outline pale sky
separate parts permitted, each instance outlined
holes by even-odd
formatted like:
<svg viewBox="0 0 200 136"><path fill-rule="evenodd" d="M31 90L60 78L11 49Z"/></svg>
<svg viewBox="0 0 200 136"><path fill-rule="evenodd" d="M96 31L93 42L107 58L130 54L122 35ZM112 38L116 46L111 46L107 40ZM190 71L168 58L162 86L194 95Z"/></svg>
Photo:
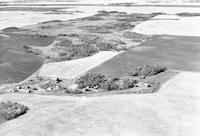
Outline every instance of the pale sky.
<svg viewBox="0 0 200 136"><path fill-rule="evenodd" d="M193 3L200 2L200 0L0 0L0 2L14 2L18 1L29 2L27 3L32 2L40 2L38 3L45 2L71 2L86 3L91 3L89 4L95 3L93 4L97 3L95 4L99 3L103 4L110 3L123 3L127 2L142 3Z"/></svg>

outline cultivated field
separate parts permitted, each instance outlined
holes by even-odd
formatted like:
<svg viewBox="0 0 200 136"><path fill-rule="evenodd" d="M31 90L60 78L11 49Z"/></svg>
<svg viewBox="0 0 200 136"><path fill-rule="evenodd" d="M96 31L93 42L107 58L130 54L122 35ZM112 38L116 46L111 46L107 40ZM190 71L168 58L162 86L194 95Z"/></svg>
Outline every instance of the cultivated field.
<svg viewBox="0 0 200 136"><path fill-rule="evenodd" d="M106 62L102 65L90 71L93 72L99 72L109 76L119 76L123 75L129 71L130 71L136 67L141 66L147 64L155 64L165 66L169 68L178 70L195 71L199 72L200 70L200 52L200 43L199 45L200 39L197 37L187 37L175 36L164 35L160 36L154 36L153 39L146 42L132 49L117 56Z"/></svg>
<svg viewBox="0 0 200 136"><path fill-rule="evenodd" d="M37 71L39 67L43 64L43 60L41 57L35 56L28 54L23 51L23 46L46 46L53 42L54 38L55 37L49 36L51 37L40 37L39 35L19 34L1 34L0 37L0 75L1 79L0 80L0 84L4 84L9 83L18 82L26 78L36 71Z"/></svg>

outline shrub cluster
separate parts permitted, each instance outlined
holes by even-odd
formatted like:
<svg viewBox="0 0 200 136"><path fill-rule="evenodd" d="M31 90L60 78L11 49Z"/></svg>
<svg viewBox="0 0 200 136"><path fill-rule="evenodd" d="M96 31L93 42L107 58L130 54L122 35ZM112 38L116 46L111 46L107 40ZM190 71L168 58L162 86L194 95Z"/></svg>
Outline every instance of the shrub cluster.
<svg viewBox="0 0 200 136"><path fill-rule="evenodd" d="M165 15L167 13L159 12L155 12L151 14L155 16L160 15Z"/></svg>
<svg viewBox="0 0 200 136"><path fill-rule="evenodd" d="M138 82L138 80L128 77L127 77L123 79L123 88L126 89L135 87L135 86Z"/></svg>
<svg viewBox="0 0 200 136"><path fill-rule="evenodd" d="M58 57L54 58L51 58L55 61L62 61L76 59L90 56L100 51L116 50L117 51L126 49L125 43L123 41L112 39L108 41L103 41L99 40L99 37L95 35L85 34L79 35L75 34L67 35L68 38L62 38L64 37L59 38L59 42L55 44L53 50L57 52L58 52ZM28 51L33 51L28 47L23 47ZM71 40L70 39L70 38L75 38ZM74 41L76 42L73 42Z"/></svg>
<svg viewBox="0 0 200 136"><path fill-rule="evenodd" d="M112 79L107 79L106 82L105 81L102 85L101 83L101 88L109 91L112 90L119 90L123 89L123 85L120 83L122 83L119 78L110 78Z"/></svg>
<svg viewBox="0 0 200 136"><path fill-rule="evenodd" d="M176 15L180 16L187 17L200 16L200 13L191 13L187 12L183 12L181 13L177 13Z"/></svg>
<svg viewBox="0 0 200 136"><path fill-rule="evenodd" d="M19 104L15 102L7 101L9 102L1 102L0 105L0 115L7 120L10 120L16 118L21 115L25 114L29 108L28 107L21 104Z"/></svg>
<svg viewBox="0 0 200 136"><path fill-rule="evenodd" d="M97 16L90 16L88 17L82 18L82 20L92 21L96 21L101 20L103 19Z"/></svg>
<svg viewBox="0 0 200 136"><path fill-rule="evenodd" d="M99 12L98 10L98 14L105 14L110 13L104 10L100 10Z"/></svg>
<svg viewBox="0 0 200 136"><path fill-rule="evenodd" d="M141 41L149 39L151 37L144 35L133 32L128 31L123 33L123 37L130 39L133 39L135 41L141 42Z"/></svg>
<svg viewBox="0 0 200 136"><path fill-rule="evenodd" d="M128 29L134 28L134 25L132 25L128 22L118 22L118 23L111 25L113 26L112 29L120 31Z"/></svg>
<svg viewBox="0 0 200 136"><path fill-rule="evenodd" d="M145 65L141 67L139 67L135 69L131 72L129 72L129 75L132 76L139 76L145 78L148 76L151 76L156 75L167 70L167 68L165 67L150 65Z"/></svg>
<svg viewBox="0 0 200 136"><path fill-rule="evenodd" d="M80 35L80 40L85 43L88 44L95 44L99 38L98 36L89 34L83 34L85 35Z"/></svg>
<svg viewBox="0 0 200 136"><path fill-rule="evenodd" d="M1 29L5 32L9 32L21 30L19 28L15 27L8 27L3 29Z"/></svg>
<svg viewBox="0 0 200 136"><path fill-rule="evenodd" d="M41 22L41 24L56 23L63 22L60 20L51 20L49 21Z"/></svg>
<svg viewBox="0 0 200 136"><path fill-rule="evenodd" d="M98 42L97 44L96 42L96 47L100 49L102 51L106 51L111 50L113 50L111 49L116 50L116 44L105 42Z"/></svg>
<svg viewBox="0 0 200 136"><path fill-rule="evenodd" d="M99 51L95 46L88 44L80 44L76 45L72 44L72 42L68 40L64 40L66 41L62 41L60 44L56 45L56 48L59 49L59 57L54 60L57 61L62 61L75 59L85 57L90 56L98 52Z"/></svg>
<svg viewBox="0 0 200 136"><path fill-rule="evenodd" d="M76 84L77 83L79 88L82 89L87 87L92 88L98 89L111 90L119 90L131 88L135 86L135 85L139 82L131 77L121 78L108 78L101 74L91 73L89 73L85 75L76 80Z"/></svg>
<svg viewBox="0 0 200 136"><path fill-rule="evenodd" d="M91 33L100 33L104 34L113 33L105 26L99 26L93 25L95 26L81 26L80 28L87 31Z"/></svg>
<svg viewBox="0 0 200 136"><path fill-rule="evenodd" d="M105 33L103 34L108 33L112 33L114 31L121 31L127 29L133 28L134 26L135 25L131 25L129 22L125 22L119 21L121 22L113 23L108 23L101 25L96 25L90 26L92 25L86 26L81 26L80 28L89 32L94 33Z"/></svg>
<svg viewBox="0 0 200 136"><path fill-rule="evenodd" d="M64 93L71 94L83 94L85 92L80 89L74 89L76 90L68 89L68 88L64 90Z"/></svg>
<svg viewBox="0 0 200 136"><path fill-rule="evenodd" d="M153 14L143 14L133 13L131 14L122 14L117 16L121 17L117 19L118 21L129 22L141 21L145 21L157 15Z"/></svg>
<svg viewBox="0 0 200 136"><path fill-rule="evenodd" d="M113 11L109 11L102 10L98 11L98 14L94 16L104 16L112 14L128 14L125 12Z"/></svg>
<svg viewBox="0 0 200 136"><path fill-rule="evenodd" d="M102 83L105 83L106 79L106 77L104 75L100 74L93 73L89 73L83 76L78 79L77 79L76 83L78 84L78 87L82 89L83 88L87 87L96 88L100 88Z"/></svg>
<svg viewBox="0 0 200 136"><path fill-rule="evenodd" d="M99 50L103 51L114 50L118 51L121 50L125 50L126 48L124 47L126 47L124 42L120 40L111 39L107 41L100 41L95 44L95 45Z"/></svg>

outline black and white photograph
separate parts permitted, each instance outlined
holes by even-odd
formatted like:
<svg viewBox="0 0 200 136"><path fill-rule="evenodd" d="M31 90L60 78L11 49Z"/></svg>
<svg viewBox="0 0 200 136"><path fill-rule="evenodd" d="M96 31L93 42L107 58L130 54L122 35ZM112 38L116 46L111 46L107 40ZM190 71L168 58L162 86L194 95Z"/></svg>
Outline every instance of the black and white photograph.
<svg viewBox="0 0 200 136"><path fill-rule="evenodd" d="M0 136L200 136L200 0L0 0Z"/></svg>

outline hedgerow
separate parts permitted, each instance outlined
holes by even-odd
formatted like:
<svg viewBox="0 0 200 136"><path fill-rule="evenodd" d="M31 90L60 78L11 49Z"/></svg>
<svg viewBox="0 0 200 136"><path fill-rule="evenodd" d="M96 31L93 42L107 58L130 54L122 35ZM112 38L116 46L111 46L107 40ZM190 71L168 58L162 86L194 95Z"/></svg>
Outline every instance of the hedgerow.
<svg viewBox="0 0 200 136"><path fill-rule="evenodd" d="M136 68L132 71L130 72L129 73L130 76L139 76L145 78L148 76L151 76L156 75L167 70L167 68L162 66L150 65L144 65L144 66Z"/></svg>

